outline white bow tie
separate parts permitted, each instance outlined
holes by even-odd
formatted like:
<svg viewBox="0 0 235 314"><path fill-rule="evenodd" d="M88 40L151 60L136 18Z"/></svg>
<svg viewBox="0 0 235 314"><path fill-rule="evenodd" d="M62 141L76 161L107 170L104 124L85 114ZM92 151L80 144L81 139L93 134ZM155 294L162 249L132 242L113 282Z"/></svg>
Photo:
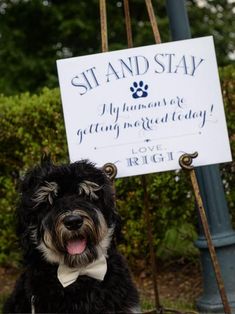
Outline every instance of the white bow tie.
<svg viewBox="0 0 235 314"><path fill-rule="evenodd" d="M79 275L86 275L101 281L103 280L107 271L107 263L106 259L104 255L102 255L102 256L93 262L87 265L86 267L82 268L72 268L67 266L63 264L60 264L57 271L57 277L63 287L66 287L75 282Z"/></svg>

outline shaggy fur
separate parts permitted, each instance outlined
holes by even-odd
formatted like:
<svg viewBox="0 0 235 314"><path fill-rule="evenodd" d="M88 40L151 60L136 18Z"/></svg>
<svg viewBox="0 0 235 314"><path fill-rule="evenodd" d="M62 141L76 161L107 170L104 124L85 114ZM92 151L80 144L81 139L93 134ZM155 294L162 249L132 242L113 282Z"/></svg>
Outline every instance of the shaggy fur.
<svg viewBox="0 0 235 314"><path fill-rule="evenodd" d="M4 313L67 313L90 314L139 313L139 303L137 291L133 284L128 268L124 259L117 251L115 245L115 240L119 227L119 217L115 209L114 196L111 182L104 172L87 161L82 161L67 165L58 166L54 165L48 160L44 160L41 165L27 173L21 185L21 201L17 211L18 217L18 233L23 251L25 270L16 283L15 289L4 306ZM107 271L103 281L98 280L84 275L79 276L76 281L64 288L57 278L58 265L62 264L72 268L82 268L97 260L101 255L106 256L107 264Z"/></svg>

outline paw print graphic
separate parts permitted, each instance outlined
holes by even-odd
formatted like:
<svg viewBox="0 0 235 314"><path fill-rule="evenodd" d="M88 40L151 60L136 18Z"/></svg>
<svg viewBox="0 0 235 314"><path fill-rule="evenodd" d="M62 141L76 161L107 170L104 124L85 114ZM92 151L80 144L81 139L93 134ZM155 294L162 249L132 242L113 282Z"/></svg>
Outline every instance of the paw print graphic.
<svg viewBox="0 0 235 314"><path fill-rule="evenodd" d="M140 83L135 82L134 81L133 86L130 87L130 89L132 93L132 97L136 99L137 98L147 97L148 93L147 94L148 86L146 83L145 85L143 81L138 82Z"/></svg>

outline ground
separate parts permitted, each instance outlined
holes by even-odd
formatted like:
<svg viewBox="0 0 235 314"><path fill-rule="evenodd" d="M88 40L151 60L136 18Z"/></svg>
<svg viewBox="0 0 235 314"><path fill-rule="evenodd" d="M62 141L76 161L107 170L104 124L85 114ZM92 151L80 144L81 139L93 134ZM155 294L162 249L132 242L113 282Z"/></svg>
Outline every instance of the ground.
<svg viewBox="0 0 235 314"><path fill-rule="evenodd" d="M198 264L186 263L175 263L164 265L159 265L156 278L160 303L165 307L184 311L189 310L195 310L195 303L202 291L201 273ZM155 301L154 292L150 267L146 266L144 262L138 264L138 269L134 273L134 278L138 287L144 309L149 310L154 308ZM3 300L4 298L12 289L16 278L19 274L19 269L13 268L0 268L0 300Z"/></svg>
<svg viewBox="0 0 235 314"><path fill-rule="evenodd" d="M174 263L166 266L161 265L158 267L156 279L158 291L158 296L160 303L163 307L175 309L180 310L196 310L196 301L202 293L202 281L200 268L198 264L186 263ZM151 274L151 270L147 271L143 269L139 274L135 276L135 279L141 295L142 302L146 308L151 308L155 303L155 295L153 285L153 279ZM150 306L147 304L150 303Z"/></svg>

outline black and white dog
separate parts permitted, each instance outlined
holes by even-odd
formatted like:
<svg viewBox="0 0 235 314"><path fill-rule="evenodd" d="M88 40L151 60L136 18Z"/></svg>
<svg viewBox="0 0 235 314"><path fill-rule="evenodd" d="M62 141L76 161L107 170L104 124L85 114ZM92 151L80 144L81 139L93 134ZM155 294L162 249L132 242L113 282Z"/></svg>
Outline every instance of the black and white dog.
<svg viewBox="0 0 235 314"><path fill-rule="evenodd" d="M140 313L138 294L125 261L123 257L116 251L115 240L119 227L119 217L115 208L114 194L111 181L102 170L87 161L81 161L67 165L54 165L48 160L44 160L41 165L27 173L21 185L21 201L17 211L18 219L18 231L23 250L26 269L16 283L15 289L5 304L3 313L69 313L88 314Z"/></svg>

